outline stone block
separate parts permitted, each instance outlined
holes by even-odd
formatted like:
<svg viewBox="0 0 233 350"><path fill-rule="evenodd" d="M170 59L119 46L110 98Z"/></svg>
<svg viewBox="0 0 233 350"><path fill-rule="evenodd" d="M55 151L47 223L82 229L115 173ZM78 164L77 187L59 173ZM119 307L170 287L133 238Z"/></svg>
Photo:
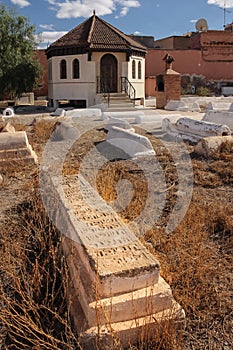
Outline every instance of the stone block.
<svg viewBox="0 0 233 350"><path fill-rule="evenodd" d="M195 153L196 153L205 157L208 157L212 155L215 155L220 152L220 151L223 146L228 144L232 149L233 145L233 136L212 136L214 137L209 137L201 139L197 144L194 149Z"/></svg>
<svg viewBox="0 0 233 350"><path fill-rule="evenodd" d="M15 129L13 125L9 122L7 122L5 126L4 126L0 132L15 132Z"/></svg>

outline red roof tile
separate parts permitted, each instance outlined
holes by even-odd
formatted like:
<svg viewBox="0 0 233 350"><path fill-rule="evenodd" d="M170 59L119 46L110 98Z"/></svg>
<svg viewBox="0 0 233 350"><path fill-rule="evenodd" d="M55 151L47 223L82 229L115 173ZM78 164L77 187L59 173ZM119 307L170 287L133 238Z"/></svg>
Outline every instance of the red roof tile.
<svg viewBox="0 0 233 350"><path fill-rule="evenodd" d="M94 15L79 25L50 45L49 50L50 48L75 47L95 49L124 50L132 49L146 53L146 47L134 40L130 37L108 23L98 17L94 13Z"/></svg>

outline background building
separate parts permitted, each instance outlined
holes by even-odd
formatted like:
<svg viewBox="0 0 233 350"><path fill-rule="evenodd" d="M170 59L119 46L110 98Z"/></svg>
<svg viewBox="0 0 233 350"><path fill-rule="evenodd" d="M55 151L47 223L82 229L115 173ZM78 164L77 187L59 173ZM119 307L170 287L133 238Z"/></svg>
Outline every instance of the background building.
<svg viewBox="0 0 233 350"><path fill-rule="evenodd" d="M53 105L57 106L60 99L66 99L76 106L89 106L98 103L101 92L106 89L112 92L122 92L123 77L135 88L135 98L142 98L146 96L155 96L156 76L164 74L164 65L163 58L170 53L174 59L173 69L181 74L182 93L195 93L199 87L206 87L216 94L222 93L233 94L233 24L226 25L224 30L204 30L188 33L183 36L172 36L154 41L154 36L141 36L127 35L94 15L51 45L46 51L48 63L45 59L45 54L40 49L39 56L45 71L49 68L48 87L46 72L42 80L41 86L36 95L41 94L48 97Z"/></svg>

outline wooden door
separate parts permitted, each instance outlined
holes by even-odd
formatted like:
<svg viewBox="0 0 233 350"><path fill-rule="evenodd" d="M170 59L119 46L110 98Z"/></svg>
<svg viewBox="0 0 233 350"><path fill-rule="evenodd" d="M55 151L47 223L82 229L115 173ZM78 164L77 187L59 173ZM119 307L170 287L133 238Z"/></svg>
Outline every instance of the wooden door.
<svg viewBox="0 0 233 350"><path fill-rule="evenodd" d="M101 71L101 85L109 92L117 92L117 59L111 54L107 54L102 57L101 62L100 73Z"/></svg>

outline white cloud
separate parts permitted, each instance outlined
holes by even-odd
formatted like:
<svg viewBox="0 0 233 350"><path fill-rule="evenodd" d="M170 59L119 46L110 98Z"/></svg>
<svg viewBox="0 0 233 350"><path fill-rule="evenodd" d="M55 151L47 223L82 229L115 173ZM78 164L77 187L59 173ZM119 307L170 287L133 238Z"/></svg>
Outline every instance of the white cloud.
<svg viewBox="0 0 233 350"><path fill-rule="evenodd" d="M44 31L36 35L36 41L38 42L39 46L39 48L43 48L46 47L61 37L67 33L67 31Z"/></svg>
<svg viewBox="0 0 233 350"><path fill-rule="evenodd" d="M15 5L17 5L22 8L25 7L29 6L30 5L31 5L29 1L25 0L11 0L11 2Z"/></svg>
<svg viewBox="0 0 233 350"><path fill-rule="evenodd" d="M91 16L94 9L97 15L101 16L102 15L112 14L115 10L116 12L119 5L120 9L120 15L125 16L131 8L135 8L140 6L140 2L136 0L95 0L95 2L92 0L68 0L64 1L54 0L47 0L50 5L52 5L51 9L56 11L56 18L68 18L87 17Z"/></svg>
<svg viewBox="0 0 233 350"><path fill-rule="evenodd" d="M39 27L46 30L53 30L54 29L54 25L52 24L40 24Z"/></svg>
<svg viewBox="0 0 233 350"><path fill-rule="evenodd" d="M208 0L207 3L211 5L216 5L220 7L221 8L233 8L233 0Z"/></svg>
<svg viewBox="0 0 233 350"><path fill-rule="evenodd" d="M129 12L130 8L133 8L140 7L140 5L139 1L131 0L116 0L115 2L119 4L121 6L120 15L120 16L124 16Z"/></svg>
<svg viewBox="0 0 233 350"><path fill-rule="evenodd" d="M128 7L123 7L121 10L120 15L123 16L124 16L128 13L129 9Z"/></svg>
<svg viewBox="0 0 233 350"><path fill-rule="evenodd" d="M189 21L192 23L196 23L197 21L197 19L193 19Z"/></svg>

